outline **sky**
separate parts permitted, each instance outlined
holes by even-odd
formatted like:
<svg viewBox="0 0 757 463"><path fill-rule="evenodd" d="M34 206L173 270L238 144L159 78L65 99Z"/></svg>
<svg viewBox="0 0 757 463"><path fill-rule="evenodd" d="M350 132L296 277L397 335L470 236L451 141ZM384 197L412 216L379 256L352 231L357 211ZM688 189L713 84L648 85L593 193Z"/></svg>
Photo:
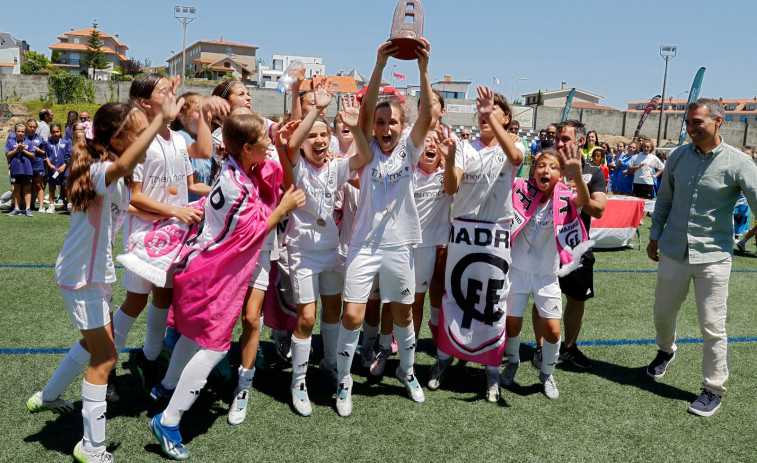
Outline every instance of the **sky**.
<svg viewBox="0 0 757 463"><path fill-rule="evenodd" d="M494 89L507 96L560 88L561 82L603 96L600 104L625 110L628 101L648 100L662 91L665 62L659 55L660 45L678 45L678 55L669 62L667 96L676 97L688 89L699 67L707 67L700 96L731 98L757 98L757 58L753 22L757 12L757 0L533 0L529 1L497 0L423 0L425 37L432 43L429 70L432 83L450 74L456 80L470 80L475 85L493 85L494 76L501 82ZM32 11L15 15L0 16L0 29L28 42L32 50L50 55L49 47L67 30L88 28L96 18L101 31L118 35L129 48L127 56L142 61L148 59L154 64L164 64L172 49L178 52L182 46L182 24L173 17L173 5L196 6L198 18L187 26L187 47L198 40L223 40L259 46L257 55L269 65L273 54L280 54L322 57L328 75L355 68L368 78L375 61L377 47L389 37L396 0L321 0L317 1L201 0L58 1L36 0ZM418 84L417 62L391 59L383 76L390 81L392 70L408 77L396 86ZM475 87L470 88L468 98L475 98Z"/></svg>

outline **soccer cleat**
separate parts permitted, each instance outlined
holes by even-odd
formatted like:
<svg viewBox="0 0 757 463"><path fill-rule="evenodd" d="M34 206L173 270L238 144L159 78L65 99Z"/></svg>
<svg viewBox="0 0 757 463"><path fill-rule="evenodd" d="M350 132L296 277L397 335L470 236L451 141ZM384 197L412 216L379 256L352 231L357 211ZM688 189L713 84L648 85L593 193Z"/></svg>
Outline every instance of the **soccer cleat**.
<svg viewBox="0 0 757 463"><path fill-rule="evenodd" d="M689 406L688 411L689 412L696 415L706 417L713 415L719 408L722 402L722 397L709 389L703 388L700 396Z"/></svg>
<svg viewBox="0 0 757 463"><path fill-rule="evenodd" d="M322 359L319 363L319 368L328 379L333 388L336 389L338 386L338 378L337 369L328 366L325 359Z"/></svg>
<svg viewBox="0 0 757 463"><path fill-rule="evenodd" d="M33 217L33 213L32 213L31 209L26 209L25 214L28 217Z"/></svg>
<svg viewBox="0 0 757 463"><path fill-rule="evenodd" d="M740 252L745 253L746 251L745 247L745 243L739 242L741 241L736 241L735 244Z"/></svg>
<svg viewBox="0 0 757 463"><path fill-rule="evenodd" d="M150 393L154 385L158 383L162 379L158 372L158 364L157 360L150 361L145 356L143 350L140 349L137 353L136 361L137 369L140 378L142 387L146 392Z"/></svg>
<svg viewBox="0 0 757 463"><path fill-rule="evenodd" d="M117 377L115 369L109 373L106 392L106 401L110 403L115 403L120 400L120 396L118 392L117 381Z"/></svg>
<svg viewBox="0 0 757 463"><path fill-rule="evenodd" d="M540 371L541 370L542 360L542 348L541 346L537 346L534 351L532 361L532 366L536 369Z"/></svg>
<svg viewBox="0 0 757 463"><path fill-rule="evenodd" d="M434 391L440 388L442 378L447 367L452 363L453 359L454 358L450 357L444 360L437 359L430 371L429 376L429 380L427 385L428 389Z"/></svg>
<svg viewBox="0 0 757 463"><path fill-rule="evenodd" d="M112 454L108 452L104 449L102 451L94 453L88 451L84 449L82 441L79 441L76 446L74 450L73 455L75 460L81 463L90 463L94 462L101 463L108 463L114 461Z"/></svg>
<svg viewBox="0 0 757 463"><path fill-rule="evenodd" d="M265 370L267 367L265 358L262 347L259 343L259 345L257 351L255 362L255 368L260 371Z"/></svg>
<svg viewBox="0 0 757 463"><path fill-rule="evenodd" d="M336 397L336 409L339 416L343 417L347 417L351 415L353 409L352 394L353 380L350 378L347 382L342 382L338 385Z"/></svg>
<svg viewBox="0 0 757 463"><path fill-rule="evenodd" d="M307 417L312 415L312 407L309 399L305 382L303 381L291 387L291 393L293 406L296 412L302 416Z"/></svg>
<svg viewBox="0 0 757 463"><path fill-rule="evenodd" d="M231 404L228 415L227 420L229 424L234 426L242 423L246 417L249 398L249 390L243 389L235 396Z"/></svg>
<svg viewBox="0 0 757 463"><path fill-rule="evenodd" d="M8 216L14 216L21 215L22 213L22 211L18 209L13 209L9 214L8 212Z"/></svg>
<svg viewBox="0 0 757 463"><path fill-rule="evenodd" d="M60 197L56 199L54 205L57 206L63 206L64 204L63 200Z"/></svg>
<svg viewBox="0 0 757 463"><path fill-rule="evenodd" d="M182 439L179 430L179 426L169 427L160 424L162 413L153 417L149 423L149 427L158 440L164 453L169 457L175 460L185 460L189 458L189 453L186 447L181 443Z"/></svg>
<svg viewBox="0 0 757 463"><path fill-rule="evenodd" d="M405 387L411 400L417 403L421 403L425 402L425 397L422 389L415 375L413 374L406 375L400 366L398 366L395 373L397 377Z"/></svg>
<svg viewBox="0 0 757 463"><path fill-rule="evenodd" d="M370 371L371 375L375 376L379 376L383 375L388 359L391 354L391 348L388 349L380 348L373 361L370 367Z"/></svg>
<svg viewBox="0 0 757 463"><path fill-rule="evenodd" d="M669 365L675 357L675 352L669 353L659 350L654 360L647 366L646 371L647 375L653 378L658 379L664 376Z"/></svg>
<svg viewBox="0 0 757 463"><path fill-rule="evenodd" d="M275 338L275 345L277 354L280 359L289 365L291 362L291 335L285 335L283 336L279 336Z"/></svg>
<svg viewBox="0 0 757 463"><path fill-rule="evenodd" d="M508 361L500 375L499 379L501 387L508 387L513 384L515 376L520 365L520 361L512 362Z"/></svg>
<svg viewBox="0 0 757 463"><path fill-rule="evenodd" d="M162 385L162 382L158 382L155 387L151 390L150 395L153 401L157 402L160 401L169 401L175 391L172 389L168 389Z"/></svg>
<svg viewBox="0 0 757 463"><path fill-rule="evenodd" d="M361 349L361 357L362 363L365 368L370 368L373 362L374 358L374 353L372 348L365 348L365 347Z"/></svg>
<svg viewBox="0 0 757 463"><path fill-rule="evenodd" d="M499 381L499 370L491 370L488 368L486 369L487 383L486 396L486 400L491 403L495 403L499 400L500 396Z"/></svg>
<svg viewBox="0 0 757 463"><path fill-rule="evenodd" d="M72 412L74 408L72 403L63 399L59 396L58 398L52 401L46 402L42 401L42 391L37 391L34 395L27 400L26 405L29 410L34 413L45 411L51 411L54 413L63 414Z"/></svg>
<svg viewBox="0 0 757 463"><path fill-rule="evenodd" d="M555 400L559 398L559 392L557 388L556 383L552 374L547 375L540 372L539 374L539 378L543 385L543 391L544 395L550 399Z"/></svg>
<svg viewBox="0 0 757 463"><path fill-rule="evenodd" d="M55 213L55 207L54 205L50 205L43 211L46 213L51 214Z"/></svg>
<svg viewBox="0 0 757 463"><path fill-rule="evenodd" d="M575 366L582 369L588 369L592 367L592 363L578 348L575 344L572 346L567 348L561 343L559 358L563 360L571 363Z"/></svg>

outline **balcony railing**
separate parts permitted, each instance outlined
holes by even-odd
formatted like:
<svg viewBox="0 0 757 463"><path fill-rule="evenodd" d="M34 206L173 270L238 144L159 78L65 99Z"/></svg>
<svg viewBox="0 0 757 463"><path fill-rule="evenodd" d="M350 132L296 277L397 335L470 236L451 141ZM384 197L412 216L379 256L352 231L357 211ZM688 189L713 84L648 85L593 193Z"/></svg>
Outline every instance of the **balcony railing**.
<svg viewBox="0 0 757 463"><path fill-rule="evenodd" d="M82 60L78 59L58 59L52 61L52 64L58 65L62 65L79 66Z"/></svg>

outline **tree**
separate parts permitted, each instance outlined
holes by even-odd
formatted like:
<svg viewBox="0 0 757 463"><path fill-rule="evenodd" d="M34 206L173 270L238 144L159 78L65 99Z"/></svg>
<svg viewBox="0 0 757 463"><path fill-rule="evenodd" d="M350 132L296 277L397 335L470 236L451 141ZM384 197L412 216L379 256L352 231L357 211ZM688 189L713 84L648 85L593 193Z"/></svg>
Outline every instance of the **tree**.
<svg viewBox="0 0 757 463"><path fill-rule="evenodd" d="M209 64L205 64L196 74L199 78L201 76L206 78L211 80L213 71Z"/></svg>
<svg viewBox="0 0 757 463"><path fill-rule="evenodd" d="M52 63L60 63L61 57L60 52L57 50L53 50L51 54L51 59Z"/></svg>
<svg viewBox="0 0 757 463"><path fill-rule="evenodd" d="M537 100L536 105L539 106L543 105L543 99L541 90L540 89L537 96Z"/></svg>
<svg viewBox="0 0 757 463"><path fill-rule="evenodd" d="M129 75L133 76L141 72L142 68L140 61L131 58L127 60L122 60L120 63L120 67L124 75Z"/></svg>
<svg viewBox="0 0 757 463"><path fill-rule="evenodd" d="M44 74L48 73L51 66L50 62L43 54L32 51L28 51L25 56L25 60L20 67L21 74Z"/></svg>
<svg viewBox="0 0 757 463"><path fill-rule="evenodd" d="M94 71L100 69L106 69L110 66L102 50L103 42L99 35L101 35L97 27L97 21L95 20L92 25L92 30L87 45L87 50L85 54L84 65L88 68L93 69L93 78L94 76Z"/></svg>

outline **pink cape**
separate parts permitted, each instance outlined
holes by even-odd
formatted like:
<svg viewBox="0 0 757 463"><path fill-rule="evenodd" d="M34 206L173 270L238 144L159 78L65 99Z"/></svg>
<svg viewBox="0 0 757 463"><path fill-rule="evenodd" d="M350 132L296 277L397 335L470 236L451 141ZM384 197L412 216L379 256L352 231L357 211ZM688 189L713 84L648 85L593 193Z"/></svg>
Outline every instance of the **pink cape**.
<svg viewBox="0 0 757 463"><path fill-rule="evenodd" d="M250 279L260 250L267 233L267 218L277 203L282 176L281 167L274 162L265 161L257 166L249 178L233 159L229 158L223 165L218 179L214 184L207 200L204 223L195 243L188 243L183 251L184 259L174 275L174 300L170 310L168 323L176 328L178 332L210 350L224 351L229 350L233 328L240 314Z"/></svg>

